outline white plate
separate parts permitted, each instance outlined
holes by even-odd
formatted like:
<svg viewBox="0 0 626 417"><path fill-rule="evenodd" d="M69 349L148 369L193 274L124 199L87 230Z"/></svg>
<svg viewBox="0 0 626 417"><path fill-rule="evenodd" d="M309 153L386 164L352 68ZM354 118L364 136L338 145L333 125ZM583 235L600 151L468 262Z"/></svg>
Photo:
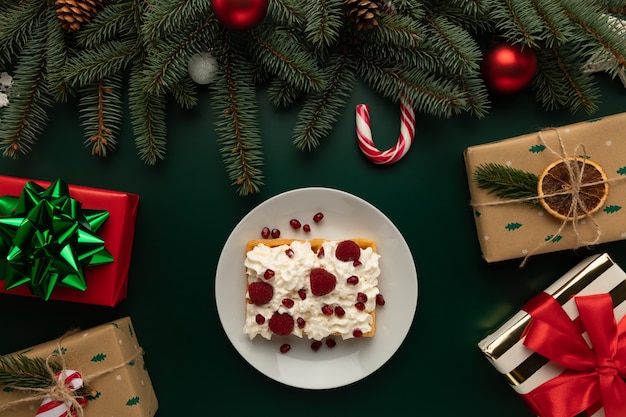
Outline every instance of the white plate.
<svg viewBox="0 0 626 417"><path fill-rule="evenodd" d="M334 189L314 187L292 190L270 198L255 208L243 218L231 233L221 253L216 272L215 294L219 317L228 338L244 359L260 372L277 381L295 387L311 389L329 389L350 384L368 376L389 360L403 342L411 326L416 311L418 294L417 274L412 255L402 235L391 221L373 205L353 195ZM325 346L316 352L310 348L311 339L293 337L274 337L269 341L258 336L251 341L243 332L244 319L245 271L243 264L246 241L260 238L261 229L265 226L281 230L281 238L323 238L335 240L358 237L375 239L377 243L377 252L381 254L379 288L387 303L376 311L376 333L373 338L351 339L344 341L337 337L337 345L331 349ZM292 229L288 223L293 217L311 225L311 233ZM291 350L284 355L278 349L282 343L291 343ZM315 212L322 212L325 218L317 224L311 220Z"/></svg>

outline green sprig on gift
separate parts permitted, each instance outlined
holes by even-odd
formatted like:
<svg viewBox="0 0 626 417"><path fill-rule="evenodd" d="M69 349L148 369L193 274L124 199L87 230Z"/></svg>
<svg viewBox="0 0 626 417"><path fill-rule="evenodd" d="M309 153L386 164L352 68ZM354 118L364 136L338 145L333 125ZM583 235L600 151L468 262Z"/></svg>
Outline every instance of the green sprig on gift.
<svg viewBox="0 0 626 417"><path fill-rule="evenodd" d="M537 190L538 176L533 173L528 172L505 165L493 163L487 163L478 166L473 175L473 179L477 184L478 188L484 189L493 194L501 198L526 200L527 204L538 205L537 196Z"/></svg>
<svg viewBox="0 0 626 417"><path fill-rule="evenodd" d="M15 355L11 356L0 356L0 385L9 388L43 389L52 386L54 383L52 376L53 374L62 370L62 366L54 361L47 361L42 358L32 358L22 355Z"/></svg>
<svg viewBox="0 0 626 417"><path fill-rule="evenodd" d="M82 209L82 204L70 196L68 185L62 180L58 179L46 189L33 182L28 182L24 187L19 197L11 196L0 196L0 280L5 280L5 289L12 289L21 285L28 285L33 294L45 300L49 299L55 287L59 285L83 291L87 288L84 272L85 267L113 262L113 256L105 249L104 240L95 234L108 218L110 214L105 210L90 210Z"/></svg>

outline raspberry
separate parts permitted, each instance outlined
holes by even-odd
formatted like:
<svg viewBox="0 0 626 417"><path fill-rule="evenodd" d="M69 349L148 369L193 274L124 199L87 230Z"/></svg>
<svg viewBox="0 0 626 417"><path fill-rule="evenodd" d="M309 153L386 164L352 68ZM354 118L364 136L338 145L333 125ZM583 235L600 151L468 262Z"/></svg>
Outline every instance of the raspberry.
<svg viewBox="0 0 626 417"><path fill-rule="evenodd" d="M332 348L336 346L336 341L333 339L326 339L326 341L325 342L328 348Z"/></svg>
<svg viewBox="0 0 626 417"><path fill-rule="evenodd" d="M311 291L314 295L318 296L322 296L327 294L333 291L336 285L336 276L322 268L313 268L310 273L310 281Z"/></svg>
<svg viewBox="0 0 626 417"><path fill-rule="evenodd" d="M319 212L313 216L313 220L315 223L319 223L324 217L323 213Z"/></svg>
<svg viewBox="0 0 626 417"><path fill-rule="evenodd" d="M280 346L280 352L284 354L288 352L291 348L290 344L287 344L287 343Z"/></svg>
<svg viewBox="0 0 626 417"><path fill-rule="evenodd" d="M285 336L290 334L293 330L294 326L294 320L292 316L288 313L279 313L276 311L272 316L269 321L268 325L271 331L276 334L281 336Z"/></svg>
<svg viewBox="0 0 626 417"><path fill-rule="evenodd" d="M338 260L345 262L351 261L352 262L359 262L360 254L360 248L357 243L351 240L346 240L339 243L336 248L335 255Z"/></svg>
<svg viewBox="0 0 626 417"><path fill-rule="evenodd" d="M249 297L253 304L260 306L268 303L272 299L273 295L273 287L269 284L261 281L257 281L250 284L248 290Z"/></svg>
<svg viewBox="0 0 626 417"><path fill-rule="evenodd" d="M291 219L289 222L290 226L294 229L299 229L301 226L301 222L299 220L295 219Z"/></svg>
<svg viewBox="0 0 626 417"><path fill-rule="evenodd" d="M316 340L311 343L311 349L316 352L320 349L322 345L322 341L320 341Z"/></svg>

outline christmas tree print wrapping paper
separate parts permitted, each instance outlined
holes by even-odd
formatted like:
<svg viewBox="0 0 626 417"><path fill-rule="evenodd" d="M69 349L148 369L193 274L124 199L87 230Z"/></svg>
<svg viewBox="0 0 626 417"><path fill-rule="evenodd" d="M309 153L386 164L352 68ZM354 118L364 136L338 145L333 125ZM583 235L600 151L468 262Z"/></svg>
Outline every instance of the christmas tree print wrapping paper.
<svg viewBox="0 0 626 417"><path fill-rule="evenodd" d="M539 132L524 135L513 138L467 148L464 155L476 227L483 258L488 262L528 257L532 255L586 246L586 242L603 243L626 238L626 138L623 133L626 128L626 113L560 127L543 129ZM507 202L484 189L479 188L473 178L476 168L487 163L496 163L539 175L549 164L567 156L588 158L601 166L607 175L609 187L608 197L601 208L589 218L577 221L578 235L574 232L573 222L564 223L541 208L523 202L511 200ZM561 150L561 142L565 151L565 156Z"/></svg>
<svg viewBox="0 0 626 417"><path fill-rule="evenodd" d="M50 298L56 300L77 302L96 305L115 306L127 296L127 284L139 198L138 194L80 186L69 184L70 196L81 203L82 209L105 210L109 212L109 217L98 231L97 235L104 240L105 247L113 257L113 262L105 264L86 267L84 271L87 288L83 291L57 285ZM49 187L51 182L4 176L0 176L0 196L19 196L27 182L32 181L45 188ZM9 290L5 288L5 281L0 281L0 293L4 293L28 296L34 296L27 285L21 285Z"/></svg>
<svg viewBox="0 0 626 417"><path fill-rule="evenodd" d="M83 408L86 417L153 417L157 411L158 402L143 357L142 351L132 324L130 317L125 317L112 322L66 335L59 339L50 341L12 354L22 354L31 358L45 358L59 354L59 345L67 368L80 372L88 389L92 390L94 394ZM34 417L41 402L40 400L10 408L0 415L15 417ZM10 403L27 395L21 391L0 390L0 404Z"/></svg>
<svg viewBox="0 0 626 417"><path fill-rule="evenodd" d="M490 334L478 343L478 347L493 366L520 396L531 412L542 417L549 417L553 414L538 412L532 396L538 391L557 382L562 383L563 375L573 371L534 351L525 345L532 319L528 311L535 311L529 306L541 304L547 297L563 310L584 339L585 349L591 350L593 346L579 312L576 297L608 295L616 323L621 323L617 334L622 341L626 330L626 273L612 260L607 253L587 257L533 299L528 302L516 313ZM601 401L595 401L594 405L574 414L578 416L604 417L605 413ZM597 361L589 370L570 373L577 378L575 382L581 382L586 375L591 377L582 384L597 382ZM567 389L560 394L567 397L566 403L571 401L573 407L582 407L582 396L573 395L573 391ZM544 339L555 348L561 349L563 344L551 339L552 332ZM626 356L626 348L622 342L621 354ZM623 415L626 410L620 409L619 415Z"/></svg>

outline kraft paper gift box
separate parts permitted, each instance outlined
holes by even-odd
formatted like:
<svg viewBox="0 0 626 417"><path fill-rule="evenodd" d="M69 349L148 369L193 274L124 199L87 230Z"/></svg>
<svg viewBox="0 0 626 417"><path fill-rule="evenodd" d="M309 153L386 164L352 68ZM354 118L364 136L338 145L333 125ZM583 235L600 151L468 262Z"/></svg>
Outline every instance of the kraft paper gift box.
<svg viewBox="0 0 626 417"><path fill-rule="evenodd" d="M115 306L127 296L127 282L134 236L135 224L140 196L132 193L101 189L69 184L69 190L70 196L81 203L82 209L105 210L109 212L109 217L98 231L97 235L104 240L104 245L113 258L111 263L86 267L84 271L87 288L83 291L58 285L54 288L50 299L108 306ZM52 182L4 176L0 176L0 196L12 196L19 197L26 183L31 181L45 188L49 187ZM10 289L5 289L5 281L0 281L0 293L13 294L27 296L34 296L26 284Z"/></svg>
<svg viewBox="0 0 626 417"><path fill-rule="evenodd" d="M591 325L584 320L578 306L580 299L586 296L595 303L596 297L608 297L608 315L617 322L621 356L626 356L626 277L626 273L605 253L586 258L538 295L531 300L498 328L477 344L487 359L526 403L530 411L543 417L553 416L550 412L542 413L535 401L536 396L543 390L560 386L561 395L565 395L566 399L560 403L557 396L556 404L566 407L580 407L583 395L576 395L573 390L563 389L566 385L563 378L572 377L569 382L584 381L591 383L598 382L598 363L605 362L592 355L592 364L589 371L573 371L526 346L533 321L540 318L532 316L538 307L549 301L560 310L565 313L564 318L575 328L576 336L582 336L585 351L600 350L598 346L594 347L589 336L590 331L602 326L597 324ZM592 406L583 408L571 416L583 416L604 417L605 413L601 403L596 402ZM545 343L552 349L561 349L565 344L555 335L560 331L552 330L542 334ZM626 384L623 379L626 374L617 375L617 382L622 384L622 389L626 391ZM626 406L623 402L622 408L618 410L618 415L626 415ZM626 392L622 391L621 399L626 401ZM626 361L622 361L622 367L626 367ZM588 388L584 385L578 388Z"/></svg>
<svg viewBox="0 0 626 417"><path fill-rule="evenodd" d="M560 127L547 129L505 140L470 147L465 150L464 155L477 234L483 258L488 262L528 257L532 255L598 244L626 238L626 146L626 113ZM550 214L540 204L532 205L518 199L501 198L485 189L479 188L474 176L477 168L486 164L496 164L531 173L539 176L549 164L567 157L581 157L596 163L605 171L607 177L608 197L595 213L575 222L565 221Z"/></svg>
<svg viewBox="0 0 626 417"><path fill-rule="evenodd" d="M130 317L125 317L120 319L85 330L74 332L57 339L11 354L12 355L24 355L30 358L56 359L61 354L65 362L65 369L79 371L85 382L85 387L93 393L83 408L86 417L153 417L158 409L158 402L144 362L142 349L138 341ZM23 417L34 417L42 401L41 399L19 404L15 402L29 396L29 392L2 388L0 392L0 416Z"/></svg>

